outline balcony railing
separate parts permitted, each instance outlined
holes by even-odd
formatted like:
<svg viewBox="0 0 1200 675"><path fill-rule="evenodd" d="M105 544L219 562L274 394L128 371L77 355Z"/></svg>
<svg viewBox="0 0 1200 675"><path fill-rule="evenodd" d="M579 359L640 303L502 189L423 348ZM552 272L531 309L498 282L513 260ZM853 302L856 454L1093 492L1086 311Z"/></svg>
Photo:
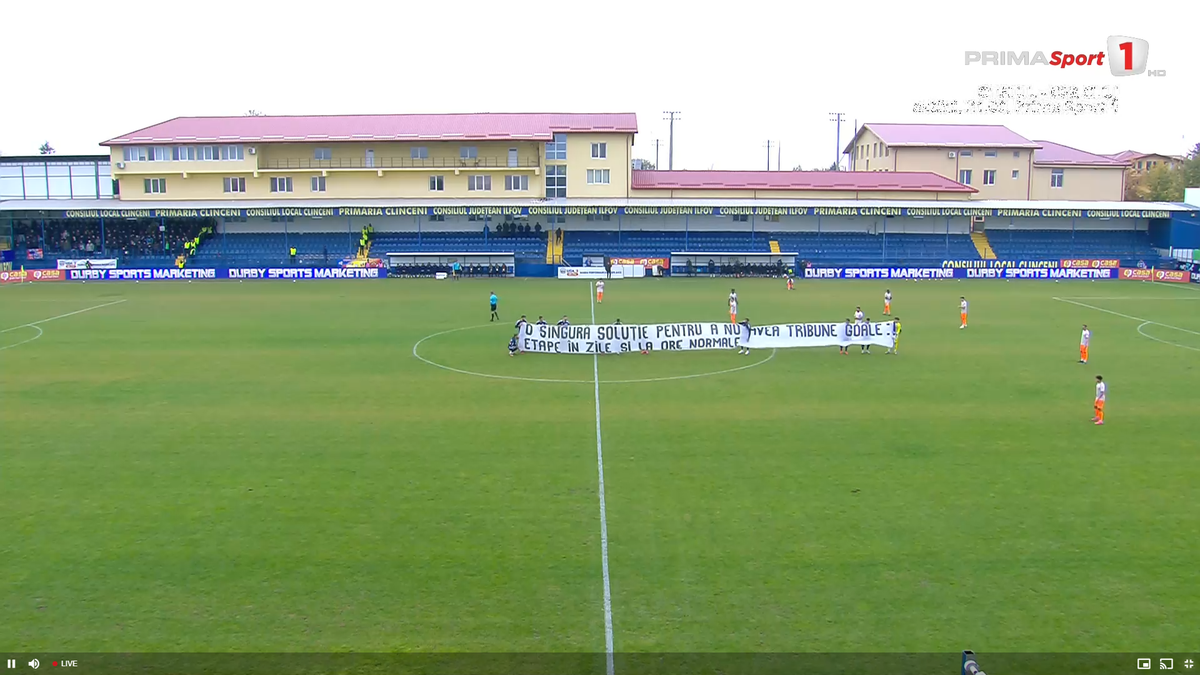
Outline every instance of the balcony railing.
<svg viewBox="0 0 1200 675"><path fill-rule="evenodd" d="M540 166L540 158L479 157L475 158L437 158L415 159L408 157L377 157L373 158L340 158L325 160L302 158L276 159L260 159L260 170L306 169L414 169L515 168L535 168Z"/></svg>

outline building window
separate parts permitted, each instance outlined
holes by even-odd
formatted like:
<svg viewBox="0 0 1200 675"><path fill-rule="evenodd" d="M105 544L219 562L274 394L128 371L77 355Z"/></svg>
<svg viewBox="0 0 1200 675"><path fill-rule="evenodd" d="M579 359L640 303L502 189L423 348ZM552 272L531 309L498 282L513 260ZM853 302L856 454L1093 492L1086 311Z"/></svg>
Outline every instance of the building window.
<svg viewBox="0 0 1200 675"><path fill-rule="evenodd" d="M429 181L429 191L444 191L444 176L430 176Z"/></svg>
<svg viewBox="0 0 1200 675"><path fill-rule="evenodd" d="M960 157L972 157L972 151L970 150L964 150L960 151Z"/></svg>
<svg viewBox="0 0 1200 675"><path fill-rule="evenodd" d="M246 193L245 178L243 177L227 177L223 179L224 192L229 193Z"/></svg>
<svg viewBox="0 0 1200 675"><path fill-rule="evenodd" d="M546 143L546 160L567 160L566 135L555 133L552 141Z"/></svg>
<svg viewBox="0 0 1200 675"><path fill-rule="evenodd" d="M445 222L445 215L437 214L429 216L429 222Z"/></svg>
<svg viewBox="0 0 1200 675"><path fill-rule="evenodd" d="M244 160L243 151L243 147L239 145L230 145L226 146L220 146L220 160L236 161Z"/></svg>
<svg viewBox="0 0 1200 675"><path fill-rule="evenodd" d="M1064 181L1064 169L1053 169L1051 172L1050 188L1062 188Z"/></svg>
<svg viewBox="0 0 1200 675"><path fill-rule="evenodd" d="M734 214L732 217L733 222L748 222L750 217L746 214Z"/></svg>
<svg viewBox="0 0 1200 675"><path fill-rule="evenodd" d="M460 149L460 158L465 160L468 159L478 159L478 150L476 146L462 146Z"/></svg>
<svg viewBox="0 0 1200 675"><path fill-rule="evenodd" d="M196 148L196 159L200 161L211 161L216 160L219 156L219 152L216 146L200 146Z"/></svg>
<svg viewBox="0 0 1200 675"><path fill-rule="evenodd" d="M566 165L546 165L546 197L551 199L556 198L565 198L567 194L566 188L567 184L567 180Z"/></svg>
<svg viewBox="0 0 1200 675"><path fill-rule="evenodd" d="M586 218L587 221L605 221L603 222L611 221L611 214L588 214Z"/></svg>
<svg viewBox="0 0 1200 675"><path fill-rule="evenodd" d="M551 215L546 217L549 224L565 224L565 215Z"/></svg>
<svg viewBox="0 0 1200 675"><path fill-rule="evenodd" d="M1137 169L1140 170L1143 168L1143 163L1142 161L1138 161L1137 164Z"/></svg>
<svg viewBox="0 0 1200 675"><path fill-rule="evenodd" d="M171 161L172 153L170 146L156 146L149 149L151 150L148 159L152 161Z"/></svg>
<svg viewBox="0 0 1200 675"><path fill-rule="evenodd" d="M1013 151L1013 156L1015 159L1019 159L1020 157L1020 152L1019 150L1017 151Z"/></svg>
<svg viewBox="0 0 1200 675"><path fill-rule="evenodd" d="M885 157L891 156L890 155L890 146L885 145L884 148L884 153Z"/></svg>
<svg viewBox="0 0 1200 675"><path fill-rule="evenodd" d="M998 151L994 150L985 150L985 155L984 153L985 158L994 158L998 157Z"/></svg>
<svg viewBox="0 0 1200 675"><path fill-rule="evenodd" d="M1014 169L1013 171L1012 169L1012 179L1018 179L1019 177L1019 170Z"/></svg>
<svg viewBox="0 0 1200 675"><path fill-rule="evenodd" d="M271 223L289 223L294 222L294 216L271 216Z"/></svg>
<svg viewBox="0 0 1200 675"><path fill-rule="evenodd" d="M587 184L598 184L605 185L610 183L610 169L587 169Z"/></svg>
<svg viewBox="0 0 1200 675"><path fill-rule="evenodd" d="M311 192L318 193L322 193L326 192L326 176L312 176L310 182Z"/></svg>
<svg viewBox="0 0 1200 675"><path fill-rule="evenodd" d="M423 160L428 159L428 148L423 146L415 146L410 149L410 157L414 160Z"/></svg>
<svg viewBox="0 0 1200 675"><path fill-rule="evenodd" d="M176 146L173 150L173 159L177 161L194 161L196 158L196 148L192 146Z"/></svg>
<svg viewBox="0 0 1200 675"><path fill-rule="evenodd" d="M149 178L144 180L144 190L146 194L164 194L166 191L166 178Z"/></svg>
<svg viewBox="0 0 1200 675"><path fill-rule="evenodd" d="M474 176L468 176L468 191L491 191L491 175L476 175Z"/></svg>
<svg viewBox="0 0 1200 675"><path fill-rule="evenodd" d="M505 177L505 189L508 191L528 191L528 175L509 175Z"/></svg>
<svg viewBox="0 0 1200 675"><path fill-rule="evenodd" d="M996 177L996 170L984 170L983 175L983 185L995 185Z"/></svg>
<svg viewBox="0 0 1200 675"><path fill-rule="evenodd" d="M959 182L965 185L969 185L971 183L972 171L969 169L961 169L959 175Z"/></svg>
<svg viewBox="0 0 1200 675"><path fill-rule="evenodd" d="M591 144L591 157L594 159L607 159L607 143L603 142Z"/></svg>
<svg viewBox="0 0 1200 675"><path fill-rule="evenodd" d="M328 161L332 159L332 152L331 148L316 148L314 151L314 159L318 161Z"/></svg>
<svg viewBox="0 0 1200 675"><path fill-rule="evenodd" d="M274 193L289 193L293 192L293 179L290 177L272 177L270 180L270 191Z"/></svg>
<svg viewBox="0 0 1200 675"><path fill-rule="evenodd" d="M129 162L146 161L146 148L133 146L124 147L124 161Z"/></svg>

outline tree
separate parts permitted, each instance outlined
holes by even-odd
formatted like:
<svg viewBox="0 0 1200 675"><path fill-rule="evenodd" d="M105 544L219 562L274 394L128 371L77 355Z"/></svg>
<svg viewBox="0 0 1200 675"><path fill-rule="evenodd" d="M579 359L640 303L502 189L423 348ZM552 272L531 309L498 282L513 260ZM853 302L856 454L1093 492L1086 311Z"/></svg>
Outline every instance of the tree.
<svg viewBox="0 0 1200 675"><path fill-rule="evenodd" d="M804 170L801 165L795 165L792 169L792 171L801 172L799 171L804 171Z"/></svg>
<svg viewBox="0 0 1200 675"><path fill-rule="evenodd" d="M1173 169L1166 165L1159 165L1142 174L1135 174L1128 180L1125 198L1132 201L1177 202L1183 201L1186 169Z"/></svg>
<svg viewBox="0 0 1200 675"><path fill-rule="evenodd" d="M829 171L839 171L840 169L839 163L836 161L832 163L831 163L830 167L826 170Z"/></svg>
<svg viewBox="0 0 1200 675"><path fill-rule="evenodd" d="M48 155L53 154L57 151L46 140L39 148L39 154L44 155Z"/></svg>
<svg viewBox="0 0 1200 675"><path fill-rule="evenodd" d="M642 170L654 170L657 168L655 164L649 160L639 159L635 159L631 162L636 166L639 162Z"/></svg>
<svg viewBox="0 0 1200 675"><path fill-rule="evenodd" d="M262 112L255 109L249 109L243 116L253 116L251 117L263 116Z"/></svg>

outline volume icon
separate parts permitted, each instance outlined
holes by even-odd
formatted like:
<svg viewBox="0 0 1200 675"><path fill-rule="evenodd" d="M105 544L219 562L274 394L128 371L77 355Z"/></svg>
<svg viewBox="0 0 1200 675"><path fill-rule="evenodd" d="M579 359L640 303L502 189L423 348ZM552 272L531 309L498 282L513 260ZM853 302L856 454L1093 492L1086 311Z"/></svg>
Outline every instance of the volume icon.
<svg viewBox="0 0 1200 675"><path fill-rule="evenodd" d="M31 668L35 669L35 670L39 668L40 664L40 663L38 659L32 659L28 664Z"/></svg>

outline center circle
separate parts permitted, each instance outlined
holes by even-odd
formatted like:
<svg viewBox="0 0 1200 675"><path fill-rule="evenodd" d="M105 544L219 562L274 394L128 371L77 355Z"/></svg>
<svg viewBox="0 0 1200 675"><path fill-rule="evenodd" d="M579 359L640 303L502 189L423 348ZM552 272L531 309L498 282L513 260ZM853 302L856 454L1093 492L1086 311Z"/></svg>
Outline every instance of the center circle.
<svg viewBox="0 0 1200 675"><path fill-rule="evenodd" d="M492 379L523 381L543 383L578 384L596 384L595 380L539 378L485 373L460 369L433 361L419 354L418 349L425 342L444 335L497 326L493 323L489 323L446 330L428 335L420 339L413 345L412 352L413 356L422 362L440 369L461 374ZM660 382L702 378L747 370L767 363L775 357L777 350L772 349L767 357L758 361L738 367L703 373L662 377L614 380L599 380L599 384L624 384Z"/></svg>

